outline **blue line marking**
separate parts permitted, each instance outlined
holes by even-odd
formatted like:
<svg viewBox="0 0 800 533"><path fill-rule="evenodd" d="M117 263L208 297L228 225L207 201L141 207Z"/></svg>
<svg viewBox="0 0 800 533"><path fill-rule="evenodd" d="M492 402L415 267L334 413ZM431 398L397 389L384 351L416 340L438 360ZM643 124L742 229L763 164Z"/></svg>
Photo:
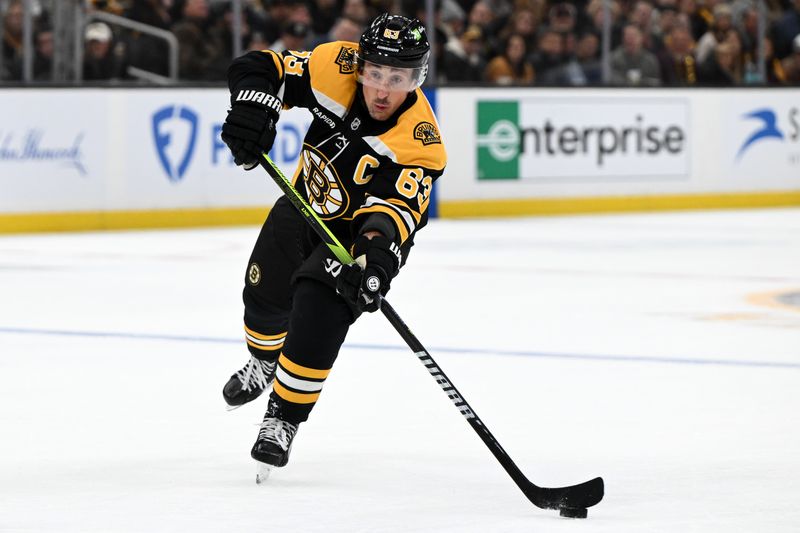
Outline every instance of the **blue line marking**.
<svg viewBox="0 0 800 533"><path fill-rule="evenodd" d="M530 351L443 347L434 347L428 351L435 357L435 353L447 353L531 357L574 360L653 363L712 366L800 369L800 363L769 361L735 360L727 359L718 360L693 358L608 355L598 354L593 355ZM212 343L244 345L244 338L238 339L233 338L137 333L77 331L0 327L0 333L12 334L101 338L114 338L134 340ZM408 346L353 343L347 343L343 346L347 348L380 351L404 351L409 350Z"/></svg>

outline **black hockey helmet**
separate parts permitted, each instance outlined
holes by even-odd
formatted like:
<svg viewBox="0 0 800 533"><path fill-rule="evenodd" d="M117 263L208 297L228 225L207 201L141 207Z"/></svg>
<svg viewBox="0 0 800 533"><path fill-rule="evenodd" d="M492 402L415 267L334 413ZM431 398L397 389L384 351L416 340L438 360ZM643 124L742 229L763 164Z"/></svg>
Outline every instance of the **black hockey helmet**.
<svg viewBox="0 0 800 533"><path fill-rule="evenodd" d="M409 92L420 86L424 80L427 72L430 47L426 34L425 28L419 20L397 15L382 14L372 21L369 27L363 33L359 42L359 50L357 54L359 81L369 85L371 81L363 76L364 67L369 63L376 65L390 67L394 69L407 69L410 76Z"/></svg>

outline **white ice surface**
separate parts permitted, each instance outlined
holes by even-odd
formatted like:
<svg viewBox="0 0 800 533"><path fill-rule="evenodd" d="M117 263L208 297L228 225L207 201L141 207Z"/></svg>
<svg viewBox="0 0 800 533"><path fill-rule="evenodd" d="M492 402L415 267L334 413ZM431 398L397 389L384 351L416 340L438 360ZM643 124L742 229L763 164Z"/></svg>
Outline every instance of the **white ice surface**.
<svg viewBox="0 0 800 533"><path fill-rule="evenodd" d="M391 302L526 475L537 484L555 486L604 476L607 497L580 522L531 506L382 315L366 316L352 329L310 421L300 428L289 466L273 472L266 486L257 486L249 453L267 398L228 413L224 408L220 387L248 358L242 338L240 290L248 257L259 228L8 236L0 238L0 532L226 532L230 531L455 532L800 532L800 313L797 308L765 305L752 295L800 291L800 209L474 221L435 221L420 235L409 262L390 293Z"/></svg>

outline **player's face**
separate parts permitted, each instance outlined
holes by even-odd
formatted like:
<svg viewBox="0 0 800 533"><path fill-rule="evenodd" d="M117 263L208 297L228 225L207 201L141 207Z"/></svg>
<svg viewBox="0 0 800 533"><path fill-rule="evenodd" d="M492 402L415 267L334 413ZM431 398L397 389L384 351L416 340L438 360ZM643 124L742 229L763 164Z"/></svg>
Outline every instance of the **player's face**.
<svg viewBox="0 0 800 533"><path fill-rule="evenodd" d="M386 120L396 111L405 100L414 83L410 69L400 69L367 63L360 78L362 82L364 97L370 116L376 120Z"/></svg>

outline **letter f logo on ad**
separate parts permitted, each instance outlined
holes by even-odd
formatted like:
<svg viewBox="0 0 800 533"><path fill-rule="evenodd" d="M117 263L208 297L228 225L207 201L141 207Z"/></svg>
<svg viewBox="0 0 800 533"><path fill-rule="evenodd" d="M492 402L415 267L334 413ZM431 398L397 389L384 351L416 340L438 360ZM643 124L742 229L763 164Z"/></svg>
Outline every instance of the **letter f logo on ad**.
<svg viewBox="0 0 800 533"><path fill-rule="evenodd" d="M753 111L744 115L743 118L748 119L758 119L761 123L761 127L750 135L740 148L735 159L740 160L746 149L758 141L763 139L770 138L784 139L783 133L778 129L776 116L773 110L766 108Z"/></svg>
<svg viewBox="0 0 800 533"><path fill-rule="evenodd" d="M152 117L153 136L157 153L161 164L170 181L177 182L182 179L191 161L196 142L198 126L198 115L187 107L182 107L171 105L160 109Z"/></svg>

